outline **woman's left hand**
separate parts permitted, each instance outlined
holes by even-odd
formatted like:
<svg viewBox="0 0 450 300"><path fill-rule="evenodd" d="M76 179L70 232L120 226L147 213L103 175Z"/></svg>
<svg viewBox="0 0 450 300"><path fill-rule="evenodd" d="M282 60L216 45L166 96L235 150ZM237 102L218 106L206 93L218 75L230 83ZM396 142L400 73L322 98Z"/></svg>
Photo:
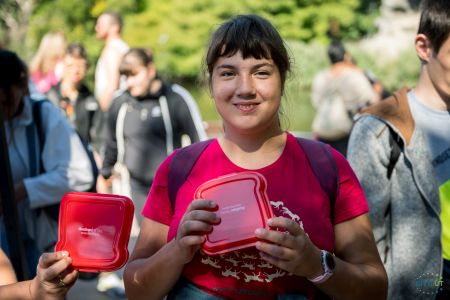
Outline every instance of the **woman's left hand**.
<svg viewBox="0 0 450 300"><path fill-rule="evenodd" d="M31 281L30 292L32 296L32 299L50 299L48 300L64 299L67 293L77 280L78 275L78 271L74 269L70 270L69 267L71 264L72 260L66 251L61 251L59 252L41 254L37 268L37 276Z"/></svg>
<svg viewBox="0 0 450 300"><path fill-rule="evenodd" d="M311 241L300 225L292 220L284 217L276 217L269 219L267 223L272 229L257 228L255 232L256 237L262 240L256 243L256 247L260 252L260 256L266 261L286 271L298 276L303 276L307 278L312 278L322 273L321 258L321 252Z"/></svg>

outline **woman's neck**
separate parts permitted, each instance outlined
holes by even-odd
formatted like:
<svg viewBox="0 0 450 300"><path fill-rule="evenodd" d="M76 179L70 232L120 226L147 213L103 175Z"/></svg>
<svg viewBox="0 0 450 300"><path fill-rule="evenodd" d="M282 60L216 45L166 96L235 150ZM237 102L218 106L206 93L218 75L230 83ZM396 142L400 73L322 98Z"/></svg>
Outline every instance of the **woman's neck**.
<svg viewBox="0 0 450 300"><path fill-rule="evenodd" d="M162 81L159 79L153 79L149 87L149 90L150 94L155 94L160 90L162 85Z"/></svg>
<svg viewBox="0 0 450 300"><path fill-rule="evenodd" d="M243 168L252 169L257 169L271 164L277 160L281 155L286 143L286 133L281 130L282 129L278 127L258 134L239 134L225 128L225 133L223 137L219 138L219 143L225 154L233 163Z"/></svg>
<svg viewBox="0 0 450 300"><path fill-rule="evenodd" d="M73 101L75 101L78 96L79 92L78 89L78 85L73 83L73 82L62 80L60 88L62 97L67 97L67 98Z"/></svg>

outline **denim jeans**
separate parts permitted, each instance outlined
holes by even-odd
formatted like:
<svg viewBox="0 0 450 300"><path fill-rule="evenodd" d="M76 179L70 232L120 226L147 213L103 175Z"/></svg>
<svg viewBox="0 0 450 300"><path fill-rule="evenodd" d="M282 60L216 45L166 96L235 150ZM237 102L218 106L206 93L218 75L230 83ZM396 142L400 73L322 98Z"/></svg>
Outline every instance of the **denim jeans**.
<svg viewBox="0 0 450 300"><path fill-rule="evenodd" d="M206 293L201 290L184 278L180 278L180 279L176 285L169 294L165 300L183 300L187 299L204 300L214 300L225 299ZM278 300L308 300L304 295L294 294L284 294L282 295L278 295L273 299Z"/></svg>

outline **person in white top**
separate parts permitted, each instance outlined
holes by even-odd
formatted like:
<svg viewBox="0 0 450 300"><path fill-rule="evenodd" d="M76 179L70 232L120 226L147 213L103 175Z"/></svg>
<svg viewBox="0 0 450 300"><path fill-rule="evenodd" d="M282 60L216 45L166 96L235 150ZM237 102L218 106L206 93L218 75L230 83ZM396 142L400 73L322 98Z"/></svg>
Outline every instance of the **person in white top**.
<svg viewBox="0 0 450 300"><path fill-rule="evenodd" d="M122 40L121 36L121 32L123 24L122 17L118 14L114 12L104 12L98 17L95 29L97 39L105 41L105 45L102 51L96 66L95 77L95 95L103 111L107 111L112 101L114 92L120 88L120 79L119 66L124 54L128 51L129 48L125 41Z"/></svg>
<svg viewBox="0 0 450 300"><path fill-rule="evenodd" d="M115 12L108 11L102 13L98 18L95 28L96 34L96 38L106 42L97 63L95 73L95 89L94 93L102 112L98 127L98 152L94 154L99 168L101 168L104 154L107 133L106 122L106 115L112 102L115 93L121 89L125 90L125 78L121 81L119 70L119 66L124 55L129 49L128 45L122 40L121 35L123 24L122 16ZM97 186L98 192L106 193L110 192L110 184L99 178Z"/></svg>
<svg viewBox="0 0 450 300"><path fill-rule="evenodd" d="M95 157L100 168L103 163L100 162L103 158L106 133L106 127L104 126L106 119L106 114L112 102L115 93L121 89L125 89L125 79L121 80L119 70L119 66L125 53L128 51L129 47L126 42L122 40L121 34L123 23L122 17L117 12L108 11L101 14L98 18L95 28L96 34L96 38L105 42L105 45L97 62L95 73L95 96L100 106L105 115L99 130L100 143L99 156ZM100 273L99 280L97 286L97 290L113 296L116 298L125 298L125 293L122 280L114 273ZM103 193L107 193L111 192L110 185L99 177L97 187L97 191Z"/></svg>

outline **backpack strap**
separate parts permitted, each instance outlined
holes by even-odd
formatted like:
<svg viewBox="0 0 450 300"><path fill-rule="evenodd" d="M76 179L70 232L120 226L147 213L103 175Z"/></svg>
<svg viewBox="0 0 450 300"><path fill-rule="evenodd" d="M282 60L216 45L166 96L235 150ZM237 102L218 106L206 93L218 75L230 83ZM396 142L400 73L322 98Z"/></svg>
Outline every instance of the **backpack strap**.
<svg viewBox="0 0 450 300"><path fill-rule="evenodd" d="M46 138L45 132L42 126L41 109L42 104L48 100L35 100L31 99L32 111L33 121L31 125L29 125L29 129L27 131L27 137L30 142L31 140L31 134L33 134L32 138L33 142L32 148L29 151L30 162L34 164L35 171L37 171L36 175L40 174L44 172L44 170L41 152L43 147L45 143L45 136ZM33 123L36 128L38 137L39 156L38 162L36 162L36 156L32 154L32 149L36 149L34 138L34 132L31 132L31 130Z"/></svg>
<svg viewBox="0 0 450 300"><path fill-rule="evenodd" d="M397 133L389 126L388 127L390 132L389 133L389 143L391 150L390 156L389 163L387 167L387 176L388 180L390 180L394 169L397 162L402 151L403 145L403 143L401 139Z"/></svg>
<svg viewBox="0 0 450 300"><path fill-rule="evenodd" d="M329 148L322 142L297 137L296 139L306 154L308 161L314 174L318 180L321 187L326 193L330 202L330 216L332 224L334 224L334 206L339 193L340 183L336 162Z"/></svg>
<svg viewBox="0 0 450 300"><path fill-rule="evenodd" d="M185 182L197 160L206 148L214 139L204 141L195 143L186 147L179 149L174 155L172 159L169 167L168 180L168 189L169 199L173 210L174 210L176 199L177 193L182 184Z"/></svg>
<svg viewBox="0 0 450 300"><path fill-rule="evenodd" d="M38 163L39 159L38 156L39 154L37 150L36 152L37 147L36 142L35 127L34 122L31 122L30 124L26 126L26 133L28 149L28 159L30 170L30 175L32 176L36 176L40 174L40 171L38 167Z"/></svg>
<svg viewBox="0 0 450 300"><path fill-rule="evenodd" d="M389 131L389 143L391 151L389 161L387 168L387 178L390 182L392 175L393 171L401 153L403 148L403 141L397 133L388 125ZM388 228L387 229L386 238L388 241L385 246L384 253L384 263L388 262L387 261L388 254L390 250L390 245L392 245L392 238L391 231L392 233L391 210L391 198L386 207L384 214Z"/></svg>
<svg viewBox="0 0 450 300"><path fill-rule="evenodd" d="M41 108L44 102L48 102L48 100L35 100L31 99L33 122L28 126L27 131L27 137L29 144L29 150L30 166L32 171L34 168L35 175L37 175L46 172L43 166L42 155L42 151L45 144L46 133L45 132L42 125ZM60 204L56 203L37 209L36 212L39 215L44 209L52 219L57 221L59 218L59 210ZM38 138L38 159L36 159L36 154L35 150L36 148L34 130L32 131L33 127L33 123L36 129Z"/></svg>

